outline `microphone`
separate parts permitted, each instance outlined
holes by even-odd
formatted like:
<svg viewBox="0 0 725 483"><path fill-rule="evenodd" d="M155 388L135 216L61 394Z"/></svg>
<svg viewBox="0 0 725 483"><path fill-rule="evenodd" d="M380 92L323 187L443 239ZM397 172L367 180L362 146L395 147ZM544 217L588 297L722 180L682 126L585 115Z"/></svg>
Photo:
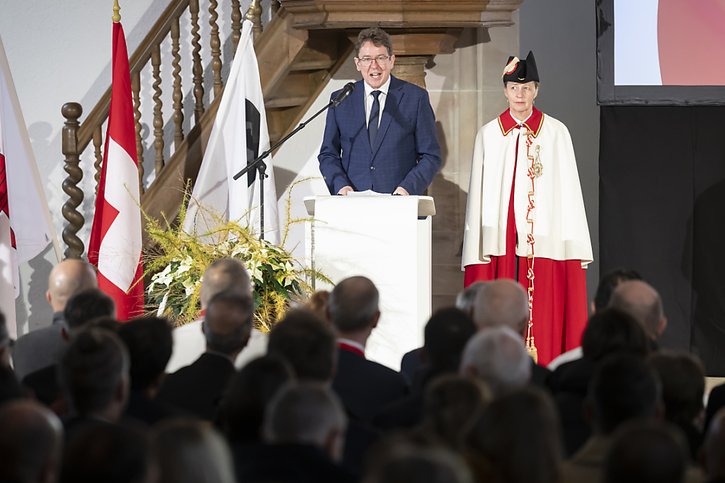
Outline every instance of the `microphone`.
<svg viewBox="0 0 725 483"><path fill-rule="evenodd" d="M354 88L354 83L349 81L338 94L332 102L332 107L336 107L353 92Z"/></svg>

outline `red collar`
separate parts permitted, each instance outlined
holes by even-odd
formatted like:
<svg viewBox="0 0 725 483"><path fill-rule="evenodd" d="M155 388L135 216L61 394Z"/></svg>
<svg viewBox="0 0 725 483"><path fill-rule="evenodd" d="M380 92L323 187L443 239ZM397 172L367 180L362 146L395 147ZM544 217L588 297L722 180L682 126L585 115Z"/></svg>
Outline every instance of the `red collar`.
<svg viewBox="0 0 725 483"><path fill-rule="evenodd" d="M523 123L529 131L531 131L534 137L537 137L543 124L544 114L535 107L533 107L531 116L525 121ZM505 136L520 124L511 116L509 108L507 110L498 117L499 125L504 136Z"/></svg>
<svg viewBox="0 0 725 483"><path fill-rule="evenodd" d="M364 358L365 356L364 351L360 350L359 348L341 341L338 341L338 347L343 350L356 354Z"/></svg>

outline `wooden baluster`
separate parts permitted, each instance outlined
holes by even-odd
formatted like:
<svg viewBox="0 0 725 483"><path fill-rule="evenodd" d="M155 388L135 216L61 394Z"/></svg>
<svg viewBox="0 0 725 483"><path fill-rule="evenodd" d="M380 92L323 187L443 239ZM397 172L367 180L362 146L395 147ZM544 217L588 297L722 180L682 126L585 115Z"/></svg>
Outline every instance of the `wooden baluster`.
<svg viewBox="0 0 725 483"><path fill-rule="evenodd" d="M184 139L183 128L183 122L184 118L183 109L183 97L181 79L181 68L180 63L181 61L179 39L180 35L179 22L178 18L173 21L171 27L172 49L172 53L173 59L172 63L173 69L173 107L174 111L173 118L175 128L174 133L174 145L177 150Z"/></svg>
<svg viewBox="0 0 725 483"><path fill-rule="evenodd" d="M94 177L95 181L95 192L97 195L100 181L102 164L102 127L100 124L93 132L92 142L94 147L95 162L94 163L95 173Z"/></svg>
<svg viewBox="0 0 725 483"><path fill-rule="evenodd" d="M239 41L241 37L242 19L241 6L239 0L232 0L231 22L232 38L232 53L233 57L236 52Z"/></svg>
<svg viewBox="0 0 725 483"><path fill-rule="evenodd" d="M191 17L192 47L193 45L193 64L192 68L194 89L193 89L195 101L195 122L199 123L204 111L203 98L204 94L203 79L203 71L201 57L200 53L201 49L199 29L199 0L190 0L189 6Z"/></svg>
<svg viewBox="0 0 725 483"><path fill-rule="evenodd" d="M211 27L210 38L210 44L212 59L213 85L214 98L220 95L223 87L221 72L222 67L221 54L221 43L219 35L218 21L218 15L217 11L218 5L218 0L210 0L210 4L208 10L210 14L209 23Z"/></svg>
<svg viewBox="0 0 725 483"><path fill-rule="evenodd" d="M271 3L271 8L272 16L274 16L278 11L281 5L279 0L272 0Z"/></svg>
<svg viewBox="0 0 725 483"><path fill-rule="evenodd" d="M152 72L154 80L152 85L154 92L152 97L154 102L153 116L155 156L155 173L157 177L163 168L164 164L163 153L164 144L163 135L163 128L162 105L161 96L162 92L161 87L160 64L161 64L160 53L160 45L157 44L153 49L151 55Z"/></svg>
<svg viewBox="0 0 725 483"><path fill-rule="evenodd" d="M254 40L256 41L258 37L262 32L262 24L261 19L262 9L259 0L252 0L249 8L246 13L245 18L253 23L253 28L252 26Z"/></svg>
<svg viewBox="0 0 725 483"><path fill-rule="evenodd" d="M77 208L83 201L84 193L78 186L83 177L83 173L79 166L80 158L77 136L79 125L79 119L82 114L82 108L80 104L71 102L62 106L61 113L66 120L62 132L62 152L65 158L64 169L68 175L62 184L62 189L69 198L62 208L62 214L67 223L62 233L62 237L66 245L66 249L64 253L65 258L81 258L84 251L84 244L77 235L83 226L85 220Z"/></svg>
<svg viewBox="0 0 725 483"><path fill-rule="evenodd" d="M141 114L140 107L141 103L140 98L140 72L136 72L132 77L132 90L134 109L134 114L136 137L136 143L138 163L139 179L139 193L144 194L144 189L143 181L144 177L144 148L142 140L142 135Z"/></svg>

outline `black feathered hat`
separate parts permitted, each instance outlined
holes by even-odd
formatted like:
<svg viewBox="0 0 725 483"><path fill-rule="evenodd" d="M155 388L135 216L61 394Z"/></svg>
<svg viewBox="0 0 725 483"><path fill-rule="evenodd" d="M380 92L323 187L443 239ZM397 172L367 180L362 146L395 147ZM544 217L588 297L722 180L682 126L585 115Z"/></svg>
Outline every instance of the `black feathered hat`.
<svg viewBox="0 0 725 483"><path fill-rule="evenodd" d="M510 56L504 69L502 77L503 83L506 84L506 82L525 83L532 81L539 82L539 76L534 56L531 50L524 61L521 60L514 56Z"/></svg>

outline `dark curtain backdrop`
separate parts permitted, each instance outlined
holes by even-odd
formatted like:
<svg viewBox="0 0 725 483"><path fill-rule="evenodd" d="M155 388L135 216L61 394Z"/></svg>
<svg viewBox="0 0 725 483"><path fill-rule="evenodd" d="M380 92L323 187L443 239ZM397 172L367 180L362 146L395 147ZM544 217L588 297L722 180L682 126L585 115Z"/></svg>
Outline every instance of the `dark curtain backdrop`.
<svg viewBox="0 0 725 483"><path fill-rule="evenodd" d="M725 375L725 106L678 107L672 106L601 106L600 163L600 264L602 275L617 267L635 268L660 292L670 324L661 341L662 346L689 350L703 358L708 375Z"/></svg>

